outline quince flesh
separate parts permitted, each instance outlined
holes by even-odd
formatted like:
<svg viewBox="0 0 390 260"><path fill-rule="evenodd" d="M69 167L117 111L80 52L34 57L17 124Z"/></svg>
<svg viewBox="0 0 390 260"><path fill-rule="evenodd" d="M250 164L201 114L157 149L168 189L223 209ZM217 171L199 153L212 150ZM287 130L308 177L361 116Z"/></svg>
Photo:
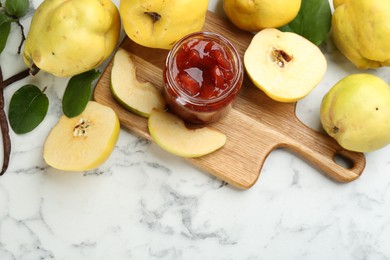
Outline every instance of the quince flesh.
<svg viewBox="0 0 390 260"><path fill-rule="evenodd" d="M254 0L250 1L244 0L223 0L223 7L226 14L232 23L242 30L251 31L258 31L265 28L276 28L287 24L295 18L300 10L301 0Z"/></svg>
<svg viewBox="0 0 390 260"><path fill-rule="evenodd" d="M327 66L326 60L320 49L315 45L303 37L295 33L289 32L282 32L274 28L268 28L260 31L253 38L244 55L244 63L248 76L255 85L262 90L271 98L277 101L284 102L293 102L303 98L320 82L325 74Z"/></svg>
<svg viewBox="0 0 390 260"><path fill-rule="evenodd" d="M114 57L113 65L111 73L111 90L115 99L127 109L132 112L145 117L149 117L152 108L164 109L166 105L164 97L158 89L150 82L139 82L136 77L136 69L129 52L128 53L125 49L119 48Z"/></svg>
<svg viewBox="0 0 390 260"><path fill-rule="evenodd" d="M105 106L93 101L89 101L84 111L78 116L70 118L63 115L48 136L45 142L43 155L46 163L54 168L67 171L85 171L93 169L97 167L106 161L114 148L118 138L120 130L119 120L115 112L109 107Z"/></svg>
<svg viewBox="0 0 390 260"><path fill-rule="evenodd" d="M152 138L163 149L173 154L183 157L199 157L213 152L224 146L226 142L226 135L215 129L209 127L205 127L193 129L190 129L185 126L184 121L175 115L168 112L156 109L153 109L148 120L148 128Z"/></svg>
<svg viewBox="0 0 390 260"><path fill-rule="evenodd" d="M172 0L168 1L160 0L146 0L142 1L128 0L121 0L119 7L124 29L128 37L135 42L143 46L154 48L167 49L171 49L177 41L188 34L201 30L205 22L206 14L208 6L208 0Z"/></svg>
<svg viewBox="0 0 390 260"><path fill-rule="evenodd" d="M334 0L335 11L332 17L332 33L334 42L337 47L357 68L362 69L376 68L383 66L390 66L390 1L376 0Z"/></svg>
<svg viewBox="0 0 390 260"><path fill-rule="evenodd" d="M73 76L97 67L110 55L115 48L119 39L120 31L120 21L119 12L115 5L109 0L45 0L36 10L32 19L30 29L26 39L23 53L24 61L28 67L32 68L32 74L37 74L37 68L59 77L66 77Z"/></svg>
<svg viewBox="0 0 390 260"><path fill-rule="evenodd" d="M346 149L358 152L370 152L381 148L390 143L390 86L379 77L369 74L351 74L337 82L323 98L320 111L320 116L323 127L328 134L338 141L341 146Z"/></svg>

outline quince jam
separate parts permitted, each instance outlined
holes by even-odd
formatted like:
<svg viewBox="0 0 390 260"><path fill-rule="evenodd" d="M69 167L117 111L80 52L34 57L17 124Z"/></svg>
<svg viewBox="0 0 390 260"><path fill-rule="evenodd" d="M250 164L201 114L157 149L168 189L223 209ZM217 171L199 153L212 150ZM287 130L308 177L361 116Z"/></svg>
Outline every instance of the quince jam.
<svg viewBox="0 0 390 260"><path fill-rule="evenodd" d="M188 35L175 44L175 45L168 54L164 71L164 83L165 81L164 95L171 110L185 121L192 123L201 124L215 122L227 113L231 107L234 99L241 89L243 77L243 70L241 60L234 46L225 38L217 34L209 32L201 32Z"/></svg>

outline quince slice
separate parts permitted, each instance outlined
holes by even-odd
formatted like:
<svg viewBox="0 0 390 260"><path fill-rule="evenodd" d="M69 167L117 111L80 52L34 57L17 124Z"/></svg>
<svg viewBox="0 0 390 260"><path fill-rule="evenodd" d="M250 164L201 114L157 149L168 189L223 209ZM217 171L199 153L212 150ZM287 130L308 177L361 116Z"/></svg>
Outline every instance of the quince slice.
<svg viewBox="0 0 390 260"><path fill-rule="evenodd" d="M267 28L257 33L252 40L245 53L244 58L244 64L247 72L252 82L274 100L282 102L293 102L303 98L321 81L325 74L327 66L326 60L320 49L314 44L305 38L295 33L289 32L282 32L277 29L271 28Z"/></svg>
<svg viewBox="0 0 390 260"><path fill-rule="evenodd" d="M85 171L93 169L97 167L107 160L112 151L115 146L119 135L120 125L117 115L110 107L105 106L93 101L89 101L84 111L78 116L70 118L63 115L49 134L45 142L44 147L43 156L47 164L57 169L68 171Z"/></svg>
<svg viewBox="0 0 390 260"><path fill-rule="evenodd" d="M122 48L121 48L115 53L111 75L111 90L115 99L127 109L132 112L144 117L148 117L153 107L161 109L164 109L166 105L165 100L159 90L150 82L139 82L136 77L136 68L132 60L129 52Z"/></svg>
<svg viewBox="0 0 390 260"><path fill-rule="evenodd" d="M185 126L184 121L175 115L161 110L153 109L148 120L148 125L149 131L154 141L163 149L173 154L183 157L199 157L213 152L219 149L225 145L227 139L226 135L215 129L209 127L205 127L193 129L190 129Z"/></svg>

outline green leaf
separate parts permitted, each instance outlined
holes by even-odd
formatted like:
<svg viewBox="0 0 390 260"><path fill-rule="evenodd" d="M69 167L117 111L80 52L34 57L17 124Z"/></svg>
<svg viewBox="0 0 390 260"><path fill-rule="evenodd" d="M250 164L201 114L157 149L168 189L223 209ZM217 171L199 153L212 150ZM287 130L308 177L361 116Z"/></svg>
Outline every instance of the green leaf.
<svg viewBox="0 0 390 260"><path fill-rule="evenodd" d="M313 43L318 46L325 40L328 35L330 31L331 25L331 17L332 17L330 5L328 0L302 0L301 7L299 12L295 19L285 26L278 28L282 31L287 31L296 33L304 37Z"/></svg>
<svg viewBox="0 0 390 260"><path fill-rule="evenodd" d="M46 116L49 104L49 101L46 95L37 87L33 85L29 84L22 87L14 93L11 99L10 103L8 116L11 127L15 133L20 134L28 133L37 127L43 120Z"/></svg>
<svg viewBox="0 0 390 260"><path fill-rule="evenodd" d="M6 0L5 3L5 8L8 14L12 16L15 16L19 18L23 16L27 13L29 6L29 0Z"/></svg>
<svg viewBox="0 0 390 260"><path fill-rule="evenodd" d="M69 81L63 96L62 103L62 108L65 115L69 118L77 116L83 112L85 108L91 97L92 89L92 83L101 73L95 70L91 70L86 72L73 76Z"/></svg>
<svg viewBox="0 0 390 260"><path fill-rule="evenodd" d="M0 52L1 54L4 49L10 32L12 19L5 13L4 12L0 12Z"/></svg>

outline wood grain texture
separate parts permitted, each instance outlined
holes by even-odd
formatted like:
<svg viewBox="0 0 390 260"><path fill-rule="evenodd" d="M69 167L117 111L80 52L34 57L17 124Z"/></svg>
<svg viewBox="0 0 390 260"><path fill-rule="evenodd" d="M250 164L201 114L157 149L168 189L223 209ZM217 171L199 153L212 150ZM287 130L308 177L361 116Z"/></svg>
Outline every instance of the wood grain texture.
<svg viewBox="0 0 390 260"><path fill-rule="evenodd" d="M233 108L226 117L210 126L226 133L228 141L223 148L209 155L198 158L187 159L190 163L238 188L248 189L257 181L264 163L269 153L276 148L286 148L298 155L331 178L340 182L351 182L361 175L365 167L365 154L347 151L340 147L335 140L328 136L313 130L305 125L295 115L296 103L282 103L274 101L257 88L245 77L244 84ZM130 52L137 68L137 77L142 81L149 81L159 88L163 88L162 71L168 51L139 46L126 37L120 46ZM98 102L112 107L118 115L122 126L135 134L147 139L152 140L147 128L147 120L128 111L116 102L110 91L110 76L112 65L111 60L94 90L94 99ZM230 22L220 18L208 11L206 23L203 30L217 32L229 39L236 47L242 57L253 36L234 27ZM336 154L351 162L351 167L346 168L335 162Z"/></svg>

